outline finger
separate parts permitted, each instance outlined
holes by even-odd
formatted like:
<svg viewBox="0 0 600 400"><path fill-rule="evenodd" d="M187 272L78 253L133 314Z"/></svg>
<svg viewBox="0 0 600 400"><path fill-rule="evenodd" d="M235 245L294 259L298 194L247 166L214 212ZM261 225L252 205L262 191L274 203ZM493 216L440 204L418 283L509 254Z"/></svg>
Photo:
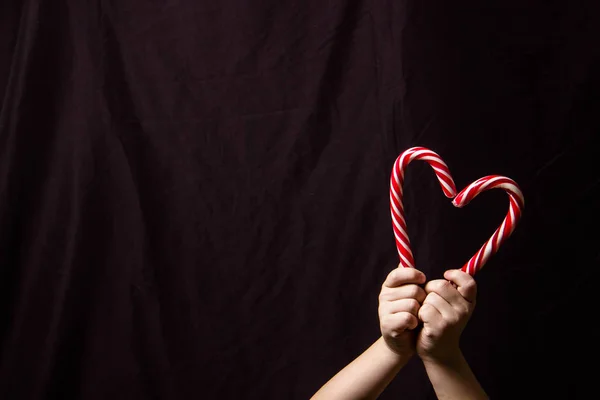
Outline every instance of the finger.
<svg viewBox="0 0 600 400"><path fill-rule="evenodd" d="M457 310L461 312L468 312L470 308L470 303L466 300L463 297L455 286L450 281L443 279L440 279L431 281L426 285L425 290L427 293L434 292L441 296L445 300L450 304Z"/></svg>
<svg viewBox="0 0 600 400"><path fill-rule="evenodd" d="M420 303L413 299L407 298L396 300L397 301L387 302L383 303L380 308L383 314L393 314L403 312L407 312L417 316L418 311L420 307Z"/></svg>
<svg viewBox="0 0 600 400"><path fill-rule="evenodd" d="M414 268L398 267L390 272L387 277L383 285L383 286L392 288L411 283L416 284L421 284L425 283L426 279L425 275L420 271Z"/></svg>
<svg viewBox="0 0 600 400"><path fill-rule="evenodd" d="M456 318L456 312L452 305L439 295L435 292L430 292L427 296L423 303L423 306L427 304L434 307L442 316L445 320L450 321L454 321Z"/></svg>
<svg viewBox="0 0 600 400"><path fill-rule="evenodd" d="M418 320L416 316L410 313L404 312L393 314L388 314L381 318L381 326L382 330L392 333L392 336L398 336L406 330L410 330L415 329L418 325Z"/></svg>
<svg viewBox="0 0 600 400"><path fill-rule="evenodd" d="M443 320L443 317L439 311L431 304L425 303L420 308L418 312L418 319L425 324L431 324L436 325L439 321Z"/></svg>
<svg viewBox="0 0 600 400"><path fill-rule="evenodd" d="M457 287L457 289L463 298L472 303L475 302L477 294L477 287L475 279L469 274L461 270L457 269L452 269L454 270L449 270L444 273L444 277L448 280L454 283Z"/></svg>
<svg viewBox="0 0 600 400"><path fill-rule="evenodd" d="M426 296L425 290L421 287L415 284L407 284L402 286L393 288L384 287L381 292L379 297L380 301L394 301L402 299L414 299L421 303L423 302Z"/></svg>

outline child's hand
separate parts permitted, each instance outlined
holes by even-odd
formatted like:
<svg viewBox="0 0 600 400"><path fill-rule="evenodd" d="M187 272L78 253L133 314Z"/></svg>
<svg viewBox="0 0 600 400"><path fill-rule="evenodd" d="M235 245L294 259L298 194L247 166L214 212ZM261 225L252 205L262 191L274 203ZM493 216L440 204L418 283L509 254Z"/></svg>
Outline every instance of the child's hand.
<svg viewBox="0 0 600 400"><path fill-rule="evenodd" d="M379 297L379 316L382 335L387 345L394 353L402 355L415 353L415 334L412 330L418 326L418 315L421 304L426 296L425 290L417 285L425 283L426 279L425 275L416 269L399 267L390 272L382 287Z"/></svg>
<svg viewBox="0 0 600 400"><path fill-rule="evenodd" d="M417 338L417 352L423 361L448 361L460 355L459 342L460 336L468 321L474 309L477 289L475 281L472 276L460 270L450 270L445 272L444 276L447 280L441 279L428 282L425 287L427 295L419 311L418 317L423 323L423 327Z"/></svg>

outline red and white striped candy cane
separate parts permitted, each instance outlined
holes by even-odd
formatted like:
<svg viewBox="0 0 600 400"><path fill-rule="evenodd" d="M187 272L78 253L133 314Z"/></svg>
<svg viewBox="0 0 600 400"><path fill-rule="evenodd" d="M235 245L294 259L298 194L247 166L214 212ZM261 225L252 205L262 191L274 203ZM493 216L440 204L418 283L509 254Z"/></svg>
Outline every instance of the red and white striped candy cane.
<svg viewBox="0 0 600 400"><path fill-rule="evenodd" d="M524 206L524 197L520 189L515 181L507 177L495 175L490 175L479 179L469 185L459 193L453 201L453 205L459 208L464 207L479 194L485 191L497 188L503 189L507 192L509 199L509 209L503 221L490 238L479 250L462 268L462 270L472 275L479 271L487 262L491 256L495 254L501 245L513 232L521 216L522 210Z"/></svg>
<svg viewBox="0 0 600 400"><path fill-rule="evenodd" d="M404 174L406 166L413 160L422 160L428 162L433 169L439 181L444 194L449 198L453 198L456 194L456 188L447 166L438 154L430 150L423 147L413 147L403 152L395 161L392 172L390 182L390 203L392 222L398 252L401 266L414 268L414 260L407 231L407 227L404 215L403 198L403 192Z"/></svg>
<svg viewBox="0 0 600 400"><path fill-rule="evenodd" d="M390 202L393 227L400 263L404 267L414 267L414 260L410 246L404 215L403 196L404 170L411 161L416 159L428 162L435 172L444 193L449 198L454 198L453 205L459 208L463 207L479 194L484 191L499 188L503 189L509 194L509 210L502 223L490 238L479 250L461 269L466 272L473 275L482 268L492 255L496 253L501 245L512 233L521 215L521 210L524 205L524 198L516 182L509 178L496 175L492 175L481 178L472 183L456 195L456 188L448 167L437 153L422 147L414 147L403 152L395 161L390 181Z"/></svg>

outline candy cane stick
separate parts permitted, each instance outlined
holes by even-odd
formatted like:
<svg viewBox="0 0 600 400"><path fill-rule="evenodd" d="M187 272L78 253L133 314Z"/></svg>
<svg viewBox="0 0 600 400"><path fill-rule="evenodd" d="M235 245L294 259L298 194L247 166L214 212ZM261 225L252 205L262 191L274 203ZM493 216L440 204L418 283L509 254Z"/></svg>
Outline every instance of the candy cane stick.
<svg viewBox="0 0 600 400"><path fill-rule="evenodd" d="M521 210L524 206L524 198L522 193L516 182L509 178L503 176L491 175L479 179L468 186L460 192L452 202L454 206L461 208L465 206L478 195L485 191L497 188L503 189L507 192L509 199L509 209L503 221L490 238L479 250L462 268L462 270L472 275L479 271L487 262L491 256L497 252L500 246L513 232L521 216Z"/></svg>
<svg viewBox="0 0 600 400"><path fill-rule="evenodd" d="M408 237L403 204L403 192L404 174L406 166L413 160L422 160L428 162L433 169L439 181L444 194L449 198L453 198L456 194L456 188L447 166L438 154L428 149L421 147L415 147L407 150L400 155L395 161L390 181L390 204L393 227L398 252L400 259L400 264L404 267L409 267L414 268L414 260L412 252L410 248L410 241Z"/></svg>
<svg viewBox="0 0 600 400"><path fill-rule="evenodd" d="M444 193L449 198L454 198L453 205L459 208L463 207L483 191L499 188L504 189L509 197L509 210L502 223L490 238L479 250L461 269L466 272L473 275L483 267L492 255L496 253L501 245L512 233L521 215L521 210L524 205L524 198L516 182L509 178L496 175L492 175L481 178L469 185L457 195L455 186L448 167L437 153L422 147L414 147L403 152L395 161L390 181L390 205L394 232L400 263L404 267L414 267L414 261L407 232L403 203L403 194L404 172L407 165L415 159L428 162L435 172Z"/></svg>

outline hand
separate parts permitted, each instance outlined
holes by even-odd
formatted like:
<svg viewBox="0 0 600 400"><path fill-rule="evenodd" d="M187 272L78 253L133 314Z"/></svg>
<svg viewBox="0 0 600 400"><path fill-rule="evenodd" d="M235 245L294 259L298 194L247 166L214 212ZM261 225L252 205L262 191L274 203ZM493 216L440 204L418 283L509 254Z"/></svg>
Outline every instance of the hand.
<svg viewBox="0 0 600 400"><path fill-rule="evenodd" d="M426 297L419 311L419 319L423 322L423 326L417 337L417 352L424 362L430 361L443 362L455 359L461 355L459 345L460 337L474 309L477 289L475 281L470 275L460 270L449 270L444 273L445 279L434 280L427 283L425 287Z"/></svg>
<svg viewBox="0 0 600 400"><path fill-rule="evenodd" d="M413 268L399 267L390 272L382 286L379 298L379 315L381 332L386 344L390 350L399 355L412 355L415 351L415 334L413 330L418 324L418 315L421 304L426 296L425 290L417 285L425 283L426 278L423 273Z"/></svg>

